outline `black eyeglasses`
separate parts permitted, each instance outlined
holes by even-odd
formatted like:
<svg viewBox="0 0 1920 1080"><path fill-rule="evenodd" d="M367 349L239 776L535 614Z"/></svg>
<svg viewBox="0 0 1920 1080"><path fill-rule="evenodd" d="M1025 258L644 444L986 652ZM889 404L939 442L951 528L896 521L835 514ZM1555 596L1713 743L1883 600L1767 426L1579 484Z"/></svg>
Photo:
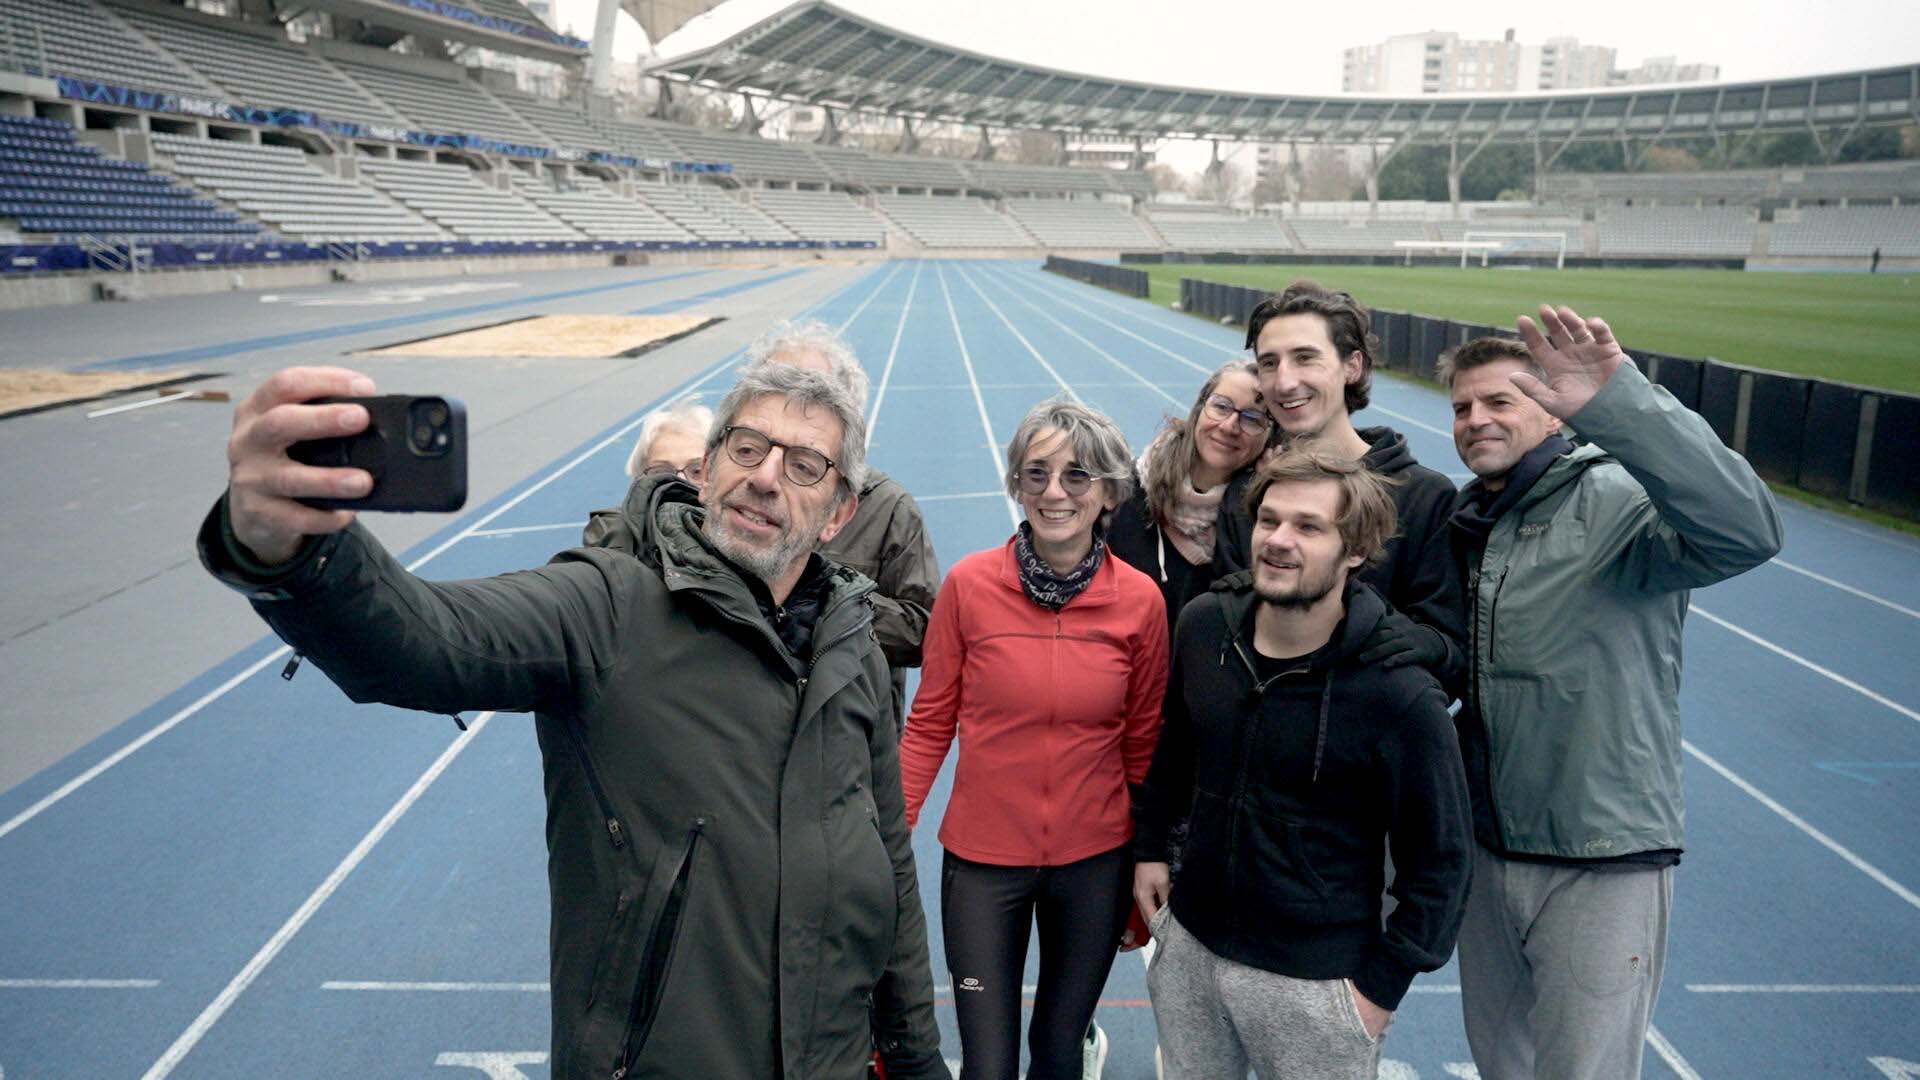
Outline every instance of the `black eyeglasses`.
<svg viewBox="0 0 1920 1080"><path fill-rule="evenodd" d="M1237 415L1239 429L1250 435L1263 435L1271 428L1272 420L1268 413L1262 409L1242 409L1224 395L1210 395L1204 404L1204 412L1216 421L1223 421Z"/></svg>
<svg viewBox="0 0 1920 1080"><path fill-rule="evenodd" d="M829 470L838 468L837 464L823 454L810 448L778 442L756 429L740 426L729 426L723 430L723 445L729 457L735 464L747 469L757 468L777 446L783 451L782 471L786 479L798 486L812 487L825 478Z"/></svg>
<svg viewBox="0 0 1920 1080"><path fill-rule="evenodd" d="M697 458L677 466L669 462L657 462L644 467L642 476L663 476L672 475L697 485L703 481L704 473L704 460Z"/></svg>
<svg viewBox="0 0 1920 1080"><path fill-rule="evenodd" d="M1019 470L1016 475L1020 488L1025 494L1037 496L1045 493L1054 475L1048 468L1031 464ZM1085 494L1096 478L1087 470L1077 467L1068 467L1058 474L1062 489L1070 496L1077 497Z"/></svg>

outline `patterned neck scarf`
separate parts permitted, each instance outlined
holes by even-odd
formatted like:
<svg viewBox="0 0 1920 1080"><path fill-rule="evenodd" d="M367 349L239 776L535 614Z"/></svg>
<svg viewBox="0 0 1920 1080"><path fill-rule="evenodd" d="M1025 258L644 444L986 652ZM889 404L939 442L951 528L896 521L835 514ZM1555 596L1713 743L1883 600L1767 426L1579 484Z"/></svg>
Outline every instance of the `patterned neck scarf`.
<svg viewBox="0 0 1920 1080"><path fill-rule="evenodd" d="M1096 525L1092 535L1092 543L1089 553L1067 573L1062 574L1056 571L1036 553L1032 542L1030 522L1022 521L1014 541L1014 552L1023 590L1031 601L1050 610L1058 611L1086 588L1103 561L1106 551L1103 529Z"/></svg>

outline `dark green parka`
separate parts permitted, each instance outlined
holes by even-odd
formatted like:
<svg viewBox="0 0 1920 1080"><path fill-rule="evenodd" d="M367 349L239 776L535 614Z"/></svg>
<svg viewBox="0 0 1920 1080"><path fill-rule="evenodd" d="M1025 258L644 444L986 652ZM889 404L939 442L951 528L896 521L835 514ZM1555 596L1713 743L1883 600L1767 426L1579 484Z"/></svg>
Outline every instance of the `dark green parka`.
<svg viewBox="0 0 1920 1080"><path fill-rule="evenodd" d="M201 533L202 556L216 575L249 593L259 614L354 699L438 712L477 710L534 712L545 772L551 905L552 1067L555 1078L855 1078L877 1043L893 1077L947 1077L934 1022L925 923L902 803L887 665L873 636L868 580L831 564L808 658L784 648L749 585L704 539L692 489L664 477L634 484L610 545L562 552L540 569L463 582L431 583L410 575L360 526L313 543L271 576L244 572L219 505Z"/></svg>

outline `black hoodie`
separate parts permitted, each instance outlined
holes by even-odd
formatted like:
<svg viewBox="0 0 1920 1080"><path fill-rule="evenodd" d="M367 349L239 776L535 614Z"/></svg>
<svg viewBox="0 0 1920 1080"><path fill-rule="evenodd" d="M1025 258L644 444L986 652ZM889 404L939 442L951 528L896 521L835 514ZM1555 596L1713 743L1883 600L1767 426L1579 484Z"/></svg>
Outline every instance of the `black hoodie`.
<svg viewBox="0 0 1920 1080"><path fill-rule="evenodd" d="M1146 783L1136 799L1136 859L1166 862L1168 827L1191 809L1189 831L1170 901L1181 924L1217 956L1302 979L1350 978L1369 1001L1395 1009L1415 974L1437 970L1447 962L1457 937L1471 868L1471 827L1461 757L1444 696L1430 672L1418 667L1361 667L1355 660L1387 609L1373 588L1351 580L1344 595L1346 615L1323 648L1263 683L1256 676L1252 626L1256 605L1250 572L1223 578L1184 610L1174 645L1163 727ZM1382 926L1381 910L1388 843L1396 872L1391 891L1399 904Z"/></svg>
<svg viewBox="0 0 1920 1080"><path fill-rule="evenodd" d="M1416 462L1403 435L1385 426L1357 429L1357 434L1371 446L1363 460L1370 470L1394 480L1390 490L1399 526L1379 559L1356 574L1357 579L1371 586L1396 610L1441 633L1448 654L1434 672L1452 692L1465 675L1465 592L1453 561L1447 522L1457 495L1453 484L1443 475ZM1220 577L1251 568L1252 517L1244 503L1253 475L1252 471L1233 478L1223 500L1217 529L1214 573Z"/></svg>

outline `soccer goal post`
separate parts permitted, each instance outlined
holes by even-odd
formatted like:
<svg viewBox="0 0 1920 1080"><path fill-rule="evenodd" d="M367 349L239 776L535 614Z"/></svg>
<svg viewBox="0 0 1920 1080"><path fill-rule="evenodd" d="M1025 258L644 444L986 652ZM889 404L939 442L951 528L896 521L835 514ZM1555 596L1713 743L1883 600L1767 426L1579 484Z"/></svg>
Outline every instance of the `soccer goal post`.
<svg viewBox="0 0 1920 1080"><path fill-rule="evenodd" d="M1498 231L1469 231L1464 234L1463 241L1470 244L1492 244L1492 247L1478 247L1482 267L1488 266L1490 255L1506 255L1544 256L1553 253L1555 269L1564 269L1568 237L1565 231L1548 232ZM1461 266L1465 268L1468 251L1463 248Z"/></svg>

